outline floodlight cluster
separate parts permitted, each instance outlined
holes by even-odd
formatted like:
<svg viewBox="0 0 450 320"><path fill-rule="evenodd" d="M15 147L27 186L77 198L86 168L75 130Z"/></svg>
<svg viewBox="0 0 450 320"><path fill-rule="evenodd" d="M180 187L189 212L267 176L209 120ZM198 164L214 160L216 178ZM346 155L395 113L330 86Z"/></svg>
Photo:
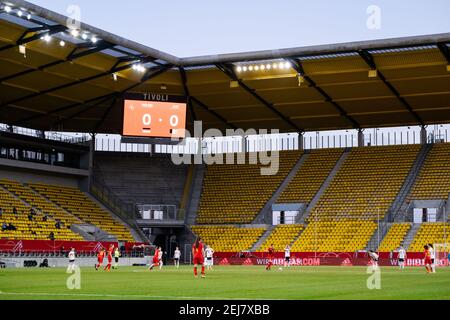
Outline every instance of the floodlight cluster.
<svg viewBox="0 0 450 320"><path fill-rule="evenodd" d="M18 17L26 17L29 21L32 17L31 14L24 11L20 9L17 9L15 13ZM4 5L3 7L3 11L7 13L13 13L13 8L9 5Z"/></svg>
<svg viewBox="0 0 450 320"><path fill-rule="evenodd" d="M96 44L99 40L96 35L90 35L86 32L82 32L81 30L75 29L71 29L70 31L70 35L75 38L81 37L80 38L85 41L91 40L90 41L94 44Z"/></svg>
<svg viewBox="0 0 450 320"><path fill-rule="evenodd" d="M72 28L67 31L67 33L61 32L62 35L80 39L85 41L89 41L95 45L100 39L95 35L89 32L73 28ZM14 14L21 18L25 18L28 20L32 20L32 13L27 12L20 8L14 8L13 6L5 4L6 5L0 6L0 12L2 11L8 14L14 15ZM144 64L140 60L131 66L133 70L139 73L145 73L147 69ZM40 40L50 43L53 39L52 34L48 32L43 32L40 36ZM67 42L60 38L56 40L60 47L65 47ZM20 51L26 58L26 45L20 45ZM118 81L118 76L115 72L112 76L114 81Z"/></svg>
<svg viewBox="0 0 450 320"><path fill-rule="evenodd" d="M138 72L142 73L146 71L146 69L144 65L140 63L135 63L137 64L133 64L132 69Z"/></svg>
<svg viewBox="0 0 450 320"><path fill-rule="evenodd" d="M15 14L19 17L22 18L26 17L27 21L32 19L32 14L24 11L23 9L18 8L16 9L9 5L4 5L2 9L6 13L11 14ZM90 41L94 44L96 44L99 40L97 36L95 35L90 35L90 34L86 32L82 32L79 30L75 29L71 29L70 31L70 35L75 38L78 38L81 34L81 39L86 41ZM42 40L48 43L52 41L52 36L48 33L41 35L41 40ZM61 40L58 42L59 46L63 47L66 45L66 41Z"/></svg>
<svg viewBox="0 0 450 320"><path fill-rule="evenodd" d="M246 72L253 72L273 70L287 70L291 68L292 66L290 62L276 62L272 63L268 63L249 65L238 65L235 70L239 73Z"/></svg>

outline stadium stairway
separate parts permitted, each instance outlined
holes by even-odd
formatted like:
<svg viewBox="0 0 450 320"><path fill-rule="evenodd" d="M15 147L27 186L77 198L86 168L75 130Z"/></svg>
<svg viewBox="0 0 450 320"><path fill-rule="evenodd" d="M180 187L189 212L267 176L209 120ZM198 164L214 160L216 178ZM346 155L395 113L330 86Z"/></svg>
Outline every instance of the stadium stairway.
<svg viewBox="0 0 450 320"><path fill-rule="evenodd" d="M304 227L299 233L293 240L290 244L291 248L292 246L300 237L305 229Z"/></svg>
<svg viewBox="0 0 450 320"><path fill-rule="evenodd" d="M372 236L368 242L367 247L366 245L366 250L372 250L376 251L391 227L393 223L388 223L384 221L380 221L379 227L377 227L377 228Z"/></svg>
<svg viewBox="0 0 450 320"><path fill-rule="evenodd" d="M416 235L421 225L422 224L412 224L412 226L411 228L405 237L403 243L403 247L406 249L404 250L408 250Z"/></svg>
<svg viewBox="0 0 450 320"><path fill-rule="evenodd" d="M80 224L72 226L72 230L74 230L78 233L80 234L87 240L97 241L116 242L118 241L117 236L115 236L104 231L98 227L94 225L90 224Z"/></svg>
<svg viewBox="0 0 450 320"><path fill-rule="evenodd" d="M302 154L302 155L289 173L269 200L261 210L255 219L253 223L262 224L266 223L271 224L272 222L272 206L276 201L279 197L283 191L289 184L296 174L297 172L309 155L310 154L306 152Z"/></svg>
<svg viewBox="0 0 450 320"><path fill-rule="evenodd" d="M71 230L79 234L87 241L96 241L96 238L95 231L92 231L89 227L93 226L92 225L86 224L77 224L71 226ZM103 240L99 240L97 241L101 241Z"/></svg>
<svg viewBox="0 0 450 320"><path fill-rule="evenodd" d="M444 212L442 212L442 214L446 214L446 218L445 218L447 221L450 220L450 194L446 201L444 208ZM439 221L444 221L443 217L441 216Z"/></svg>
<svg viewBox="0 0 450 320"><path fill-rule="evenodd" d="M318 202L325 191L341 167L343 163L344 163L350 152L351 148L346 148L330 173L316 194L306 208L304 212L301 216L297 217L300 219L295 223L304 223L312 210Z"/></svg>
<svg viewBox="0 0 450 320"><path fill-rule="evenodd" d="M387 214L386 218L389 222L398 221L405 221L407 214L407 206L408 208L407 198L411 191L414 185L422 167L426 159L428 154L432 147L432 144L424 144L421 148L417 156L415 161L408 174L397 196Z"/></svg>
<svg viewBox="0 0 450 320"><path fill-rule="evenodd" d="M275 227L274 225L269 225L267 228L267 229L254 245L252 247L250 250L250 251L255 252L266 240L270 235Z"/></svg>
<svg viewBox="0 0 450 320"><path fill-rule="evenodd" d="M203 165L195 165L194 169L193 178L189 199L186 207L185 224L190 226L195 224L196 219L201 197L203 186L203 181L205 173L206 167L207 166Z"/></svg>
<svg viewBox="0 0 450 320"><path fill-rule="evenodd" d="M148 240L143 236L141 232L138 232L139 228L137 226L133 226L131 225L126 221L122 219L116 214L115 214L113 210L111 210L108 208L100 201L94 196L92 194L85 192L83 192L88 198L96 204L102 209L107 212L109 212L112 218L125 226L130 232L134 239L140 242L144 242ZM104 231L99 228L102 232L106 234L108 234L108 233ZM100 235L101 237L102 233L98 233L99 237ZM113 237L115 236L111 235L109 236Z"/></svg>

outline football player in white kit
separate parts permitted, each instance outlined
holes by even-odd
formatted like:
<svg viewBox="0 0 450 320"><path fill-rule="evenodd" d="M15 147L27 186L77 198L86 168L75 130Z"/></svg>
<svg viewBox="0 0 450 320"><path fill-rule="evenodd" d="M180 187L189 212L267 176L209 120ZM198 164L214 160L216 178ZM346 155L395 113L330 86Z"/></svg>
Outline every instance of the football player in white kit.
<svg viewBox="0 0 450 320"><path fill-rule="evenodd" d="M290 251L291 249L289 245L286 245L284 252L285 257L284 266L285 267L290 267L291 263L290 258Z"/></svg>
<svg viewBox="0 0 450 320"><path fill-rule="evenodd" d="M163 260L162 258L163 254L162 249L160 246L159 249L160 249L158 253L159 269L161 270L163 266Z"/></svg>
<svg viewBox="0 0 450 320"><path fill-rule="evenodd" d="M174 264L177 269L179 268L179 264L181 255L181 250L180 252L179 247L176 247L175 251L174 252Z"/></svg>
<svg viewBox="0 0 450 320"><path fill-rule="evenodd" d="M68 273L72 273L75 269L75 258L76 256L74 247L73 249L72 247L68 255L69 261L69 263L66 272Z"/></svg>
<svg viewBox="0 0 450 320"><path fill-rule="evenodd" d="M400 269L403 270L405 265L405 261L407 257L407 255L405 250L401 245L398 250L398 264Z"/></svg>
<svg viewBox="0 0 450 320"><path fill-rule="evenodd" d="M374 270L378 269L378 261L379 257L377 253L376 254L373 250L369 250L368 254L372 263L372 270Z"/></svg>
<svg viewBox="0 0 450 320"><path fill-rule="evenodd" d="M205 263L205 267L206 265L207 270L212 270L213 262L213 257L214 251L209 245L206 247L205 254L206 258Z"/></svg>
<svg viewBox="0 0 450 320"><path fill-rule="evenodd" d="M432 271L430 272L434 273L436 272L435 267L435 253L434 246L432 244L428 244L430 253L431 261L432 262L431 267L431 268Z"/></svg>

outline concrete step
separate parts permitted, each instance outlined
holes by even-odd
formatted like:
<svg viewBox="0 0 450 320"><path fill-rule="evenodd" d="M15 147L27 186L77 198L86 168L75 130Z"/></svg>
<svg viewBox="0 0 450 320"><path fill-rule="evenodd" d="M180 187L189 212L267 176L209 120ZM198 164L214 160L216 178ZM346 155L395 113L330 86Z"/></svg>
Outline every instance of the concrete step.
<svg viewBox="0 0 450 320"><path fill-rule="evenodd" d="M377 228L372 236L368 242L366 246L366 250L372 250L376 251L392 225L392 223L388 223L380 220L380 224Z"/></svg>
<svg viewBox="0 0 450 320"><path fill-rule="evenodd" d="M250 250L251 251L253 252L257 250L266 240L270 235L275 227L276 226L270 225L260 238L259 238L257 242L255 243L254 244Z"/></svg>
<svg viewBox="0 0 450 320"><path fill-rule="evenodd" d="M403 247L407 250L408 250L418 231L421 225L422 224L415 224L413 223L411 228L405 237L403 243Z"/></svg>
<svg viewBox="0 0 450 320"><path fill-rule="evenodd" d="M134 225L134 226L131 225L113 212L113 211L109 209L104 205L99 200L89 193L85 192L83 192L89 199L102 209L110 214L111 217L118 222L126 227L130 232L135 240L139 242L144 242L148 241L143 234L143 233L136 230L134 229L138 229L138 226ZM108 233L102 230L104 233L108 234ZM116 236L112 235L110 236L114 237Z"/></svg>
<svg viewBox="0 0 450 320"><path fill-rule="evenodd" d="M409 194L416 181L419 174L428 154L432 147L432 144L424 144L421 148L400 190L390 208L386 217L387 221L405 221L405 210L407 207L406 201Z"/></svg>
<svg viewBox="0 0 450 320"><path fill-rule="evenodd" d="M272 206L276 201L279 197L283 191L289 184L295 176L300 168L308 157L310 153L303 153L302 155L289 173L268 201L258 214L256 218L254 219L254 223L265 223L272 224Z"/></svg>
<svg viewBox="0 0 450 320"><path fill-rule="evenodd" d="M343 152L341 156L320 188L316 194L308 205L304 213L300 219L299 223L304 223L311 212L312 210L318 202L325 191L328 187L343 164L347 158L350 152L350 149L348 149Z"/></svg>
<svg viewBox="0 0 450 320"><path fill-rule="evenodd" d="M204 176L207 170L205 165L195 165L194 169L193 180L190 194L189 199L186 206L186 210L185 223L188 225L194 225L196 220L197 212L199 207L203 186L203 182Z"/></svg>
<svg viewBox="0 0 450 320"><path fill-rule="evenodd" d="M306 224L304 227L299 233L293 240L290 244L291 247L298 239L299 239L306 227Z"/></svg>

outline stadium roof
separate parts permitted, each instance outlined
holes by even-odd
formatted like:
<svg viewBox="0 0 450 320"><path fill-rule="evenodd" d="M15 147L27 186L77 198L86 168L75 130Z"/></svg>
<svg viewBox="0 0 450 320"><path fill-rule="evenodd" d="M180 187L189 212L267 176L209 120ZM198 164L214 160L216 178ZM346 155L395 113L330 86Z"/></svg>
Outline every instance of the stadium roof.
<svg viewBox="0 0 450 320"><path fill-rule="evenodd" d="M283 131L306 131L450 123L450 33L370 41L186 58L180 58L122 38L86 24L80 23L81 34L74 38L66 25L67 17L21 0L0 1L0 122L42 130L87 132L122 133L122 95L126 92L146 92L190 96L188 121L203 120L203 128L279 129ZM264 70L241 71L245 68L262 66ZM289 67L273 69L280 64L289 63ZM137 62L146 69L135 71ZM369 69L378 71L369 78Z"/></svg>

